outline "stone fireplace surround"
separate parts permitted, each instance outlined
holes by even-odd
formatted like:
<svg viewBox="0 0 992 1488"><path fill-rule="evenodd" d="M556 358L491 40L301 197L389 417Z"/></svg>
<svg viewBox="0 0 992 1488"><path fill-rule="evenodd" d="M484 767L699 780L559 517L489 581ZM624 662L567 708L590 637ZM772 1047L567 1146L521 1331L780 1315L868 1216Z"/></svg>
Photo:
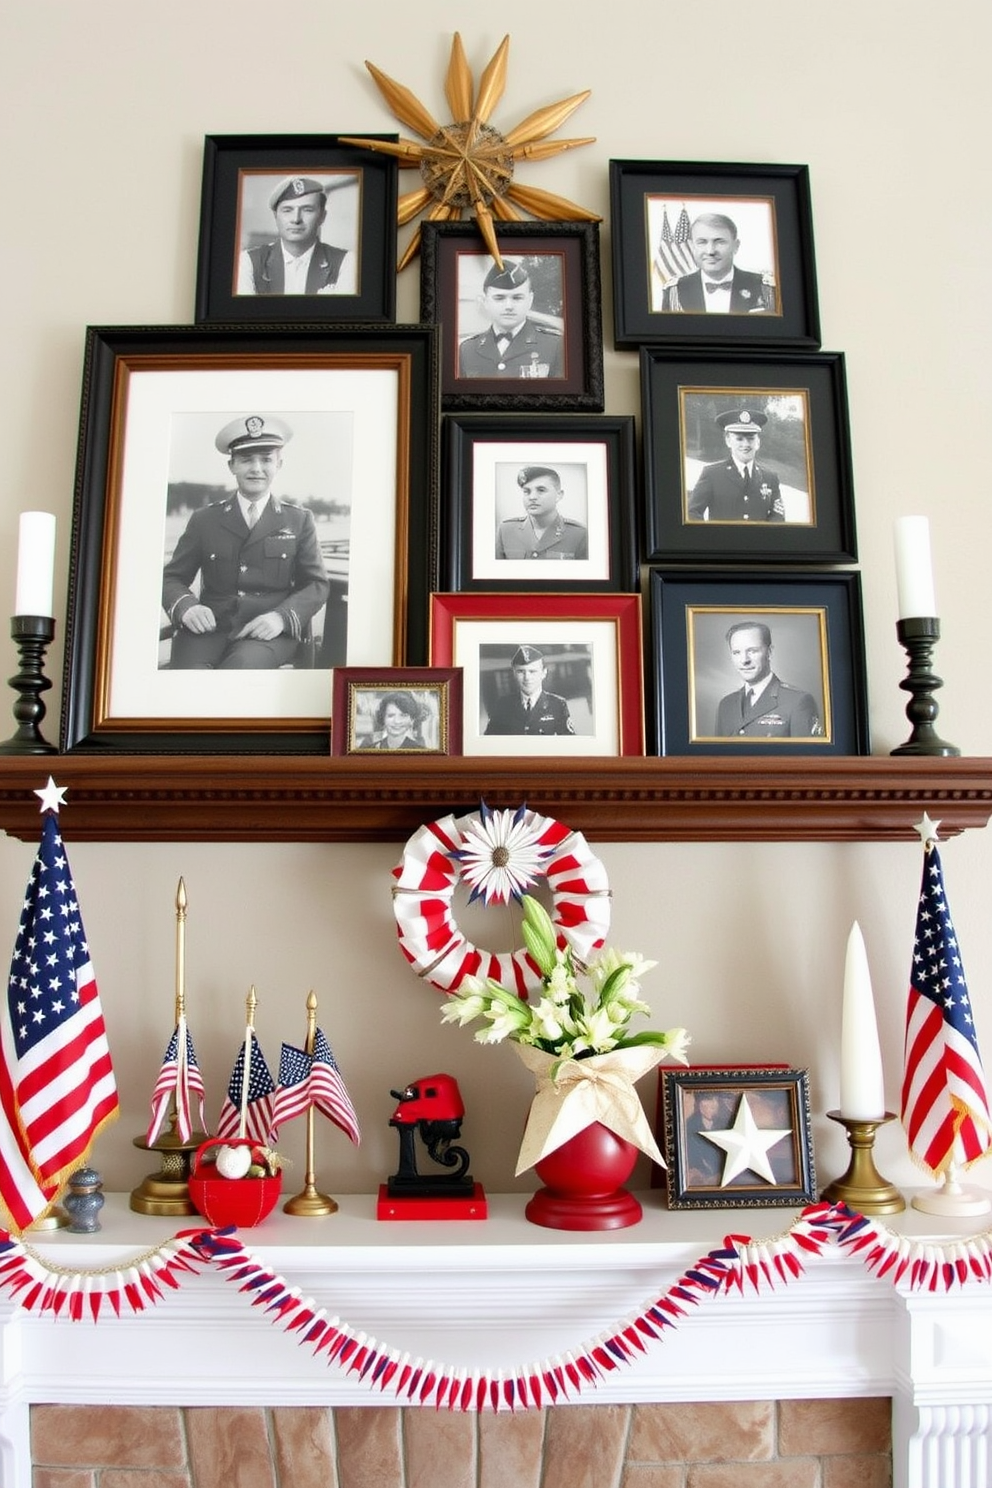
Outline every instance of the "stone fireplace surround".
<svg viewBox="0 0 992 1488"><path fill-rule="evenodd" d="M243 1245L305 1296L382 1345L457 1368L507 1370L569 1352L647 1306L729 1232L768 1238L788 1230L797 1215L791 1210L666 1212L654 1193L646 1195L643 1223L624 1231L583 1234L538 1229L523 1219L523 1195L491 1196L489 1221L447 1223L378 1223L369 1196L343 1196L336 1216L302 1221L277 1212L259 1229L239 1232ZM893 1481L896 1488L985 1488L992 1449L992 1289L978 1282L950 1291L914 1292L872 1275L856 1257L830 1250L811 1259L802 1277L772 1291L729 1293L705 1300L640 1357L574 1398L581 1404L835 1399L893 1397ZM139 1315L76 1323L28 1313L4 1296L0 1301L0 1478L5 1488L31 1488L30 1404L365 1406L409 1404L323 1362L209 1268ZM31 1247L49 1264L81 1271L121 1266L179 1232L187 1223L135 1215L123 1195L110 1195L96 1236L55 1232L31 1237ZM889 1227L918 1241L958 1240L980 1229L978 1221L949 1220L938 1235L933 1218L909 1210Z"/></svg>

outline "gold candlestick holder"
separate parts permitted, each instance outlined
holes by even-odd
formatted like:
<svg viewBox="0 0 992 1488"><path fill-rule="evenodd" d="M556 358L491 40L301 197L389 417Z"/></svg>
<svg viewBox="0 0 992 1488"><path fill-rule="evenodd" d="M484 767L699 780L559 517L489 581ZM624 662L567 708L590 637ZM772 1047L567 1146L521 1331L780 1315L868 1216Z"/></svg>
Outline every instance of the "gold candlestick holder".
<svg viewBox="0 0 992 1488"><path fill-rule="evenodd" d="M829 1202L842 1202L856 1212L871 1215L898 1213L905 1209L905 1199L896 1187L880 1176L875 1165L873 1154L876 1130L880 1126L895 1119L895 1113L886 1112L883 1116L869 1120L849 1118L836 1109L826 1113L829 1118L844 1126L851 1150L850 1164L844 1175L827 1186L821 1193L821 1198Z"/></svg>

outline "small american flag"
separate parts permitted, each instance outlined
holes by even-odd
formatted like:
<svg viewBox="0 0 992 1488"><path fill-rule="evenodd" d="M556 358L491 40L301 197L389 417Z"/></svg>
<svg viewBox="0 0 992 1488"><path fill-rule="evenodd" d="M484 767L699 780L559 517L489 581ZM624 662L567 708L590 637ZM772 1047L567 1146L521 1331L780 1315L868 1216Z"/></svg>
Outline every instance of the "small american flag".
<svg viewBox="0 0 992 1488"><path fill-rule="evenodd" d="M176 1130L181 1142L189 1141L192 1130L191 1109L195 1098L198 1105L200 1126L204 1121L204 1084L199 1070L193 1042L185 1018L181 1017L165 1052L151 1100L151 1120L146 1136L146 1144L151 1146L169 1113L171 1101L175 1096Z"/></svg>
<svg viewBox="0 0 992 1488"><path fill-rule="evenodd" d="M284 1042L281 1047L278 1088L274 1099L273 1114L273 1126L277 1129L285 1122L305 1113L311 1103L309 1085L311 1058L305 1051Z"/></svg>
<svg viewBox="0 0 992 1488"><path fill-rule="evenodd" d="M966 1166L988 1150L992 1134L986 1086L963 966L945 895L940 857L935 838L926 843L906 1020L901 1116L912 1155L935 1176L941 1176L951 1164Z"/></svg>
<svg viewBox="0 0 992 1488"><path fill-rule="evenodd" d="M341 1129L357 1146L361 1140L358 1120L330 1046L322 1030L316 1028L313 1055L283 1042L280 1059L280 1079L275 1101L274 1126L280 1126L284 1122L304 1113L312 1105Z"/></svg>
<svg viewBox="0 0 992 1488"><path fill-rule="evenodd" d="M685 274L691 273L697 268L688 245L691 225L687 209L683 204L674 230L671 226L666 205L663 211L663 218L654 263L662 285L666 286Z"/></svg>
<svg viewBox="0 0 992 1488"><path fill-rule="evenodd" d="M87 1156L95 1136L119 1114L118 1097L100 1001L73 882L54 809L47 811L24 902L12 959L0 1043L0 1201L18 1233L47 1211L70 1175Z"/></svg>
<svg viewBox="0 0 992 1488"><path fill-rule="evenodd" d="M253 1030L249 1030L247 1040L249 1047L249 1068L246 1115L244 1137L269 1147L275 1138L275 1124L273 1118L273 1103L276 1087ZM242 1044L235 1062L224 1103L219 1116L216 1136L224 1138L241 1136L241 1114L246 1045Z"/></svg>

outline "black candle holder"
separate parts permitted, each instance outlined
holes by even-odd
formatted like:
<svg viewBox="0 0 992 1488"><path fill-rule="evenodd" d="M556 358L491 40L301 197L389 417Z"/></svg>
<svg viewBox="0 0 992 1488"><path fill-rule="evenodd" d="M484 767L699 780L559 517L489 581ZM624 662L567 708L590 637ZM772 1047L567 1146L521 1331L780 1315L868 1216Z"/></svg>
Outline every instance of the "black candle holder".
<svg viewBox="0 0 992 1488"><path fill-rule="evenodd" d="M41 616L14 616L11 620L11 636L19 649L21 669L8 683L19 695L13 706L13 713L18 726L14 734L0 746L0 754L44 754L57 753L57 749L42 737L39 726L46 713L46 706L39 695L52 687L52 683L44 674L43 666L46 650L54 637L55 623L54 618Z"/></svg>
<svg viewBox="0 0 992 1488"><path fill-rule="evenodd" d="M934 646L940 635L940 621L933 616L897 620L897 635L909 658L908 676L899 683L900 688L911 694L905 712L913 727L909 741L891 751L892 755L959 757L961 750L939 737L934 726L939 712L933 693L943 685L943 679L932 671Z"/></svg>

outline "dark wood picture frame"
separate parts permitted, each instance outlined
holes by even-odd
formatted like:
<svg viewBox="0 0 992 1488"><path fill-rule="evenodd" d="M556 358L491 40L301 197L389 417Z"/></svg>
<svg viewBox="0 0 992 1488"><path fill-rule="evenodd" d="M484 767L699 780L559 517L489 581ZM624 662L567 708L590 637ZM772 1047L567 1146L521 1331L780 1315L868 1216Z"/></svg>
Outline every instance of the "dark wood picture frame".
<svg viewBox="0 0 992 1488"><path fill-rule="evenodd" d="M499 222L495 230L503 264L523 261L528 277L525 292L530 298L523 338L507 363L500 362L481 305L486 275L495 265L475 225L458 222L424 222L421 231L421 320L442 326L441 393L443 410L602 412L604 403L599 224L586 222ZM464 372L468 343L472 343L472 373Z"/></svg>
<svg viewBox="0 0 992 1488"><path fill-rule="evenodd" d="M195 321L230 323L344 322L376 324L396 321L396 225L398 169L394 158L342 142L337 135L238 135L206 135L204 149L195 311ZM239 256L248 246L260 250L277 237L270 199L283 181L305 183L315 179L328 188L318 253L326 262L314 263L313 282L329 281L323 290L311 289L299 294L238 291ZM371 135L370 139L397 140L397 135ZM281 270L278 258L274 260L277 275ZM269 280L268 269L258 269Z"/></svg>
<svg viewBox="0 0 992 1488"><path fill-rule="evenodd" d="M653 749L660 755L860 755L869 753L864 638L860 574L842 571L790 573L766 570L748 572L650 568L649 577L653 662L649 694L653 699ZM734 667L729 631L740 628L770 632L772 678L759 700L749 706L744 703L742 681L750 680ZM764 684L768 671L752 680Z"/></svg>
<svg viewBox="0 0 992 1488"><path fill-rule="evenodd" d="M734 349L642 347L640 352L644 457L644 530L647 561L849 563L858 559L845 362L843 353ZM733 411L750 421L760 439L753 457L753 499L737 495L741 480L727 447L734 439L717 421ZM692 499L701 478L713 499L724 503L715 517L694 517ZM775 514L780 501L785 519Z"/></svg>
<svg viewBox="0 0 992 1488"><path fill-rule="evenodd" d="M775 344L782 347L814 348L820 345L809 172L806 165L706 163L615 159L610 161L610 190L613 243L614 343L618 349L668 342ZM732 255L736 283L727 313L708 313L699 283L697 264L685 239L696 217L714 213L733 220L737 239L727 230L720 267L710 263L716 278L728 271ZM682 279L678 309L670 309L670 285Z"/></svg>
<svg viewBox="0 0 992 1488"><path fill-rule="evenodd" d="M817 1200L808 1071L773 1065L764 1067L695 1066L660 1070L663 1122L660 1135L666 1166L667 1201L669 1209L735 1209L765 1207L803 1207ZM738 1139L729 1149L705 1134L729 1131ZM757 1166L741 1166L750 1156Z"/></svg>
<svg viewBox="0 0 992 1488"><path fill-rule="evenodd" d="M594 592L636 590L634 417L627 416L455 414L443 419L442 449L441 564L445 585L450 590L526 591L542 589ZM534 537L525 508L521 476L528 468L552 470L551 482L562 494L557 505L557 518L542 537Z"/></svg>
<svg viewBox="0 0 992 1488"><path fill-rule="evenodd" d="M457 755L461 753L462 707L461 671L456 668L402 668L340 667L334 668L331 741L331 754L374 759L384 756ZM394 705L394 720L401 725L399 730L391 730L387 710Z"/></svg>
<svg viewBox="0 0 992 1488"><path fill-rule="evenodd" d="M436 587L437 332L428 326L352 328L293 326L94 327L87 330L71 545L61 736L61 749L104 753L327 753L330 733L331 668L324 646L275 675L253 670L249 690L230 672L168 672L169 625L161 606L163 562L178 539L169 496L186 508L222 498L230 483L224 458L214 449L214 431L236 414L285 412L318 432L308 444L320 481L331 466L326 451L338 446L343 499L323 506L349 512L346 550L332 542L323 557L331 586L327 617L340 598L348 616L345 661L419 665L427 661L429 593ZM191 421L209 473L189 492L177 476L175 430ZM346 434L333 442L322 435L336 417ZM360 470L363 478L361 513L350 498ZM285 450L301 470L303 438Z"/></svg>

